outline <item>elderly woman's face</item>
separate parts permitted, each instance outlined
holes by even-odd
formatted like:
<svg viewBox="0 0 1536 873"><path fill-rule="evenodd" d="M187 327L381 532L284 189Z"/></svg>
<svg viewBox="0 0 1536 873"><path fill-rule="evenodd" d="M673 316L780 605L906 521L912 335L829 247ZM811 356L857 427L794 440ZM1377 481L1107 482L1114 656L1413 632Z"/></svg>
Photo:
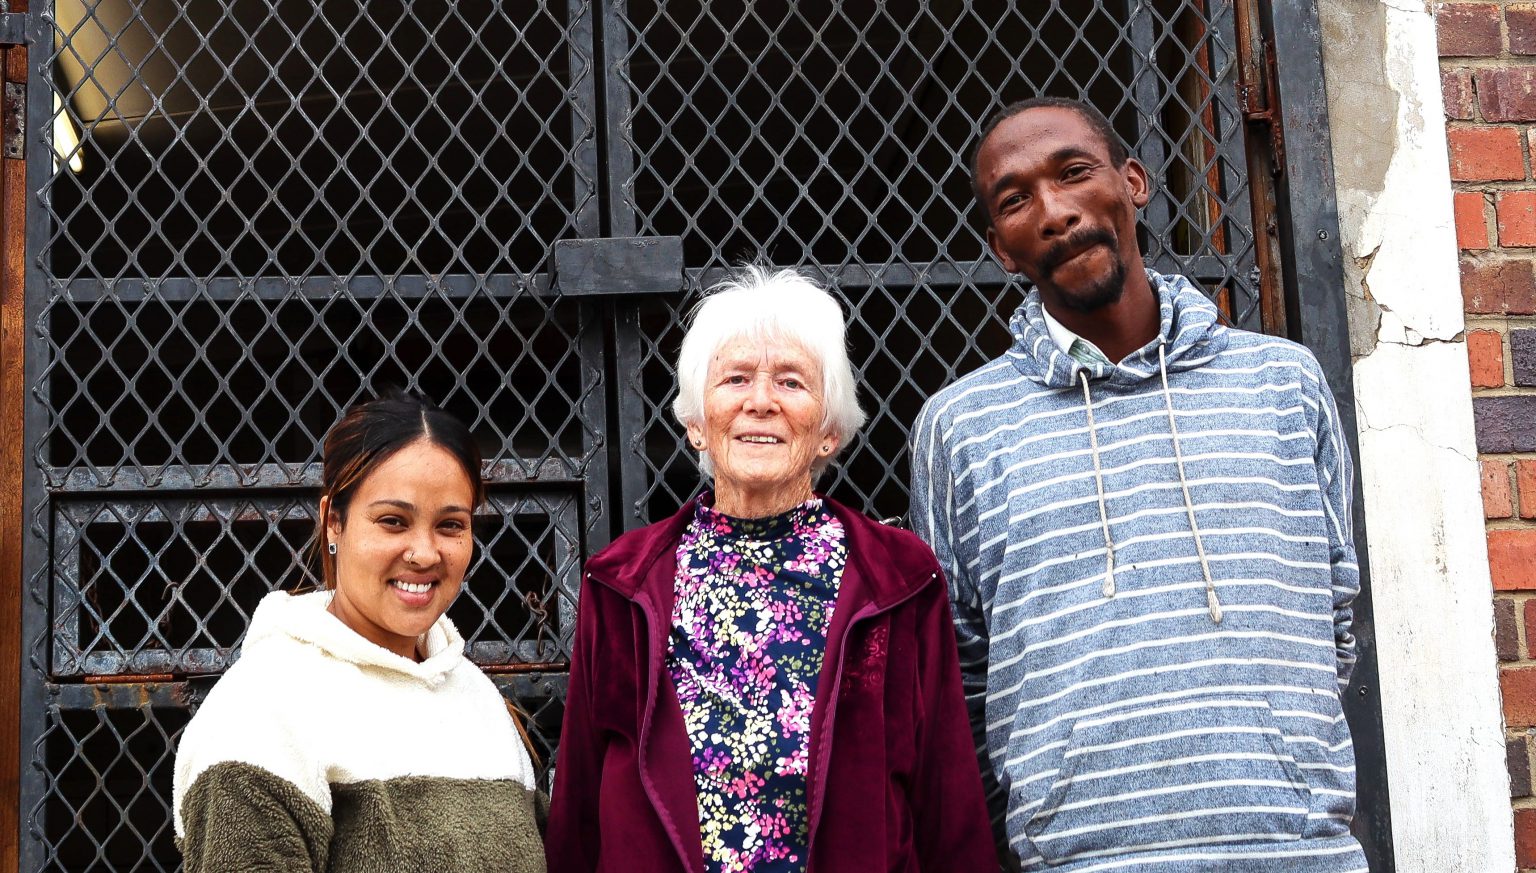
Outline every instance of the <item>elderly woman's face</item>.
<svg viewBox="0 0 1536 873"><path fill-rule="evenodd" d="M712 358L706 383L703 421L688 425L690 441L709 452L714 468L716 507L729 515L760 515L785 510L810 497L812 462L835 451L838 440L823 430L824 406L820 363L799 345L740 338L723 344Z"/></svg>

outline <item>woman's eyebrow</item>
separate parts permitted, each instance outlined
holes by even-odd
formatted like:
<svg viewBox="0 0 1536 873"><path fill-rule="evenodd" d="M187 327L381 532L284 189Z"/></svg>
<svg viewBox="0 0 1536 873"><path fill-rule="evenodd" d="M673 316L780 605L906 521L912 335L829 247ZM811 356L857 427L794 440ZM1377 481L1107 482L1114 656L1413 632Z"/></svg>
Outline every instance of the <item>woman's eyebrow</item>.
<svg viewBox="0 0 1536 873"><path fill-rule="evenodd" d="M380 499L369 504L370 508L385 506L396 508L406 512L413 513L417 512L417 508L412 502L396 499ZM455 504L442 507L438 514L473 513L469 508Z"/></svg>

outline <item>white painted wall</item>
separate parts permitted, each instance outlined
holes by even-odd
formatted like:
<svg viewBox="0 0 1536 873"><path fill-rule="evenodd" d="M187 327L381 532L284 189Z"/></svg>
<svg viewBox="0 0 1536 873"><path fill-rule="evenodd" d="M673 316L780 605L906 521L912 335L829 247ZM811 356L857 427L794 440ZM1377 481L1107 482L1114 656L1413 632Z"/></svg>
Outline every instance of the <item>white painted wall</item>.
<svg viewBox="0 0 1536 873"><path fill-rule="evenodd" d="M1514 870L1513 830L1493 632L1492 597L1480 494L1434 21L1427 3L1402 0L1321 0L1319 6L1355 356L1354 376L1374 600L1395 854L1402 873L1501 872Z"/></svg>

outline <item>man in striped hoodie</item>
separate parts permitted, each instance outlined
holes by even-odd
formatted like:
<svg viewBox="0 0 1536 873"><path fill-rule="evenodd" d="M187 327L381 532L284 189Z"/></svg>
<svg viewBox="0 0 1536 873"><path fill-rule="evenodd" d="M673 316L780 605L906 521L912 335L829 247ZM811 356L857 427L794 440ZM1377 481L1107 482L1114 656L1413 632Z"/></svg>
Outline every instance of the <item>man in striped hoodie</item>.
<svg viewBox="0 0 1536 873"><path fill-rule="evenodd" d="M1135 214L1150 198L1150 179L1100 114L1082 103L1040 98L1007 107L988 125L972 161L973 187L988 218L988 241L1000 263L1035 286L1011 319L1012 346L1001 356L938 393L926 405L912 435L912 525L935 549L951 585L962 667L985 776L994 777L1001 831L1025 870L1247 871L1254 873L1364 871L1366 859L1348 830L1355 806L1353 751L1339 699L1355 660L1351 605L1360 585L1350 531L1351 467L1332 396L1314 356L1296 343L1223 327L1211 302L1187 279L1143 269Z"/></svg>

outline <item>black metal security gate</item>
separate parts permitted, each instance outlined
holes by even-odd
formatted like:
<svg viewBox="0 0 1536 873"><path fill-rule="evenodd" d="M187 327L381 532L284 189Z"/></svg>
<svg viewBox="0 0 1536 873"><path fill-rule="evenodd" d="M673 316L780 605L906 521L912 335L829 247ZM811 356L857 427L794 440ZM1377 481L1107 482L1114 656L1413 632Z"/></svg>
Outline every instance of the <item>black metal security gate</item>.
<svg viewBox="0 0 1536 873"><path fill-rule="evenodd" d="M21 870L173 870L179 866L169 815L173 745L201 696L234 657L251 610L265 592L307 582L320 436L347 406L391 383L421 390L474 425L494 482L466 592L450 611L479 663L534 709L543 742L557 732L580 561L619 532L670 512L699 485L668 406L680 313L732 264L745 260L805 268L836 287L851 307L853 357L872 420L826 485L843 499L884 516L906 511L906 430L926 396L1006 347L1005 323L1019 292L988 256L972 212L963 158L986 116L1006 102L1042 92L1088 98L1105 111L1161 183L1142 223L1149 264L1201 280L1237 325L1280 332L1308 305L1275 259L1288 243L1257 150L1285 164L1255 132L1280 126L1252 58L1265 56L1256 0L1097 0L1079 3L877 0L824 3L586 0L392 2L280 0L63 0L32 8L29 146L27 509Z"/></svg>

